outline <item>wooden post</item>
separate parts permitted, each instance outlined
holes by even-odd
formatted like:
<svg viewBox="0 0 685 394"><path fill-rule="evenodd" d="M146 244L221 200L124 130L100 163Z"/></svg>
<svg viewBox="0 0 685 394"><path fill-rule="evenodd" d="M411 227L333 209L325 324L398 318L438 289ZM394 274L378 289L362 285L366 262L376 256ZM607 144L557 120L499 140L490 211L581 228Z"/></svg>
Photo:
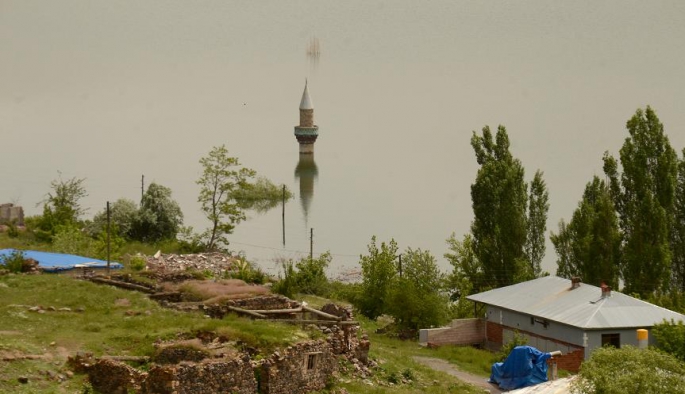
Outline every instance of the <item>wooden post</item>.
<svg viewBox="0 0 685 394"><path fill-rule="evenodd" d="M111 228L110 223L111 221L110 204L108 200L106 205L107 219L107 275L109 278L110 274L110 230Z"/></svg>

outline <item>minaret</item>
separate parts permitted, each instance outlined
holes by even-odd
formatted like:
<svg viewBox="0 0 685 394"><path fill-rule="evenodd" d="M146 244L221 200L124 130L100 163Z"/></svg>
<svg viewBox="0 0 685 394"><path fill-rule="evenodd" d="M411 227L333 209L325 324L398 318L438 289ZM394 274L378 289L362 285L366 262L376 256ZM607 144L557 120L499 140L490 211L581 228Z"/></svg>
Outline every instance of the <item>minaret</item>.
<svg viewBox="0 0 685 394"><path fill-rule="evenodd" d="M294 133L300 145L299 150L299 154L313 154L314 150L314 144L318 136L318 126L314 124L314 111L312 101L309 94L308 87L306 82L299 109L300 113L300 124L294 128Z"/></svg>

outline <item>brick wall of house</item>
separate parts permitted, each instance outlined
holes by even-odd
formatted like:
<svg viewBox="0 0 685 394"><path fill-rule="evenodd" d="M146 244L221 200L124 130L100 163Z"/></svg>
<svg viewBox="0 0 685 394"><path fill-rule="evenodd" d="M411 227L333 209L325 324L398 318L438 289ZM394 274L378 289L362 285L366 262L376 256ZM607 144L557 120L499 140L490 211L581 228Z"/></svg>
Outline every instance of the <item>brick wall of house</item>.
<svg viewBox="0 0 685 394"><path fill-rule="evenodd" d="M488 321L486 324L486 332L488 348L492 350L498 350L504 343L504 330L514 330L529 337L540 338L554 343L559 344L560 348L569 349L561 356L556 356L557 368L574 372L578 371L582 362L584 361L585 349L582 347L548 337L538 335L522 330L513 329L499 324Z"/></svg>
<svg viewBox="0 0 685 394"><path fill-rule="evenodd" d="M503 343L503 332L504 326L488 321L486 323L486 341L491 343L498 344L500 347Z"/></svg>
<svg viewBox="0 0 685 394"><path fill-rule="evenodd" d="M584 360L584 353L585 353L583 348L578 348L572 352L561 356L554 357L555 362L556 361L558 369L562 369L573 372L579 372L580 366Z"/></svg>

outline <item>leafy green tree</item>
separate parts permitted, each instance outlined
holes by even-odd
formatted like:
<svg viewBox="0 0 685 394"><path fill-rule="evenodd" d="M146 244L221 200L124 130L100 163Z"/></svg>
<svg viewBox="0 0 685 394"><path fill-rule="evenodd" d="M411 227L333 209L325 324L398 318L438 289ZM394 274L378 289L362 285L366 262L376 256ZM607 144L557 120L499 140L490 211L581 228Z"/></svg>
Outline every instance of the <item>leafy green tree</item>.
<svg viewBox="0 0 685 394"><path fill-rule="evenodd" d="M474 217L471 227L473 238L473 248L478 259L482 263L484 276L494 288L513 284L526 268L524 248L527 242L528 221L526 213L527 209L527 188L524 179L524 169L520 161L512 156L509 150L510 145L505 126L499 126L494 140L489 127L485 126L482 131L482 137L473 132L471 144L474 149L477 161L480 166L475 181L471 186L471 192Z"/></svg>
<svg viewBox="0 0 685 394"><path fill-rule="evenodd" d="M59 226L72 226L77 225L81 216L85 213L85 209L80 205L80 200L88 195L84 186L85 178L74 178L63 180L60 173L59 179L51 181L52 192L49 192L43 202L43 215L37 220L36 227L36 235L38 239L51 242Z"/></svg>
<svg viewBox="0 0 685 394"><path fill-rule="evenodd" d="M446 287L451 291L450 298L453 302L451 309L451 315L455 318L464 318L473 316L473 303L465 298L469 295L488 290L486 283L488 283L484 276L483 266L478 259L473 249L473 237L469 234L465 234L462 241L457 240L454 232L447 240L449 251L444 256L453 267L452 271L447 277L447 283Z"/></svg>
<svg viewBox="0 0 685 394"><path fill-rule="evenodd" d="M206 245L206 250L214 250L219 245L228 245L226 235L231 234L236 225L246 218L244 211L236 200L235 192L245 187L256 174L254 170L242 168L237 158L229 156L227 148L223 145L212 149L207 156L200 159L203 170L202 175L196 182L201 188L198 200L205 215L211 224Z"/></svg>
<svg viewBox="0 0 685 394"><path fill-rule="evenodd" d="M667 287L670 277L671 258L670 237L674 209L677 167L677 156L675 150L671 147L663 126L653 110L648 106L646 110L638 109L635 114L627 123L628 135L620 151L620 161L623 172L619 173L618 162L607 152L604 156L604 171L610 180L610 189L618 215L623 237L621 272L625 285L624 291L628 293L636 293L645 298L656 290Z"/></svg>
<svg viewBox="0 0 685 394"><path fill-rule="evenodd" d="M443 275L438 268L435 258L427 251L422 251L421 249L413 250L409 248L403 255L403 263L402 276L396 279L391 286L388 298L388 314L392 316L399 327L405 329L418 329L439 326L447 322L448 316L448 297L443 294Z"/></svg>
<svg viewBox="0 0 685 394"><path fill-rule="evenodd" d="M541 263L545 253L545 237L547 217L549 209L549 194L547 190L546 185L542 177L543 173L538 170L535 174L533 181L531 182L530 189L528 212L528 224L527 239L525 247L525 253L534 277L538 277L542 275Z"/></svg>
<svg viewBox="0 0 685 394"><path fill-rule="evenodd" d="M172 192L170 188L155 183L151 183L145 192L142 199L140 209L136 218L131 225L129 233L130 238L136 240L143 242L155 242L165 240L175 239L182 226L183 216L182 212L178 204L172 197Z"/></svg>
<svg viewBox="0 0 685 394"><path fill-rule="evenodd" d="M674 217L671 234L672 273L672 284L674 289L681 293L685 293L685 149L683 149L681 158L678 163L678 171L674 207Z"/></svg>
<svg viewBox="0 0 685 394"><path fill-rule="evenodd" d="M139 212L139 208L136 203L131 200L121 198L110 205L110 225L112 231L116 230L117 235L128 238L134 225L138 219ZM101 233L107 231L107 213L105 208L94 216L92 222L87 225L87 231L92 237L96 237Z"/></svg>
<svg viewBox="0 0 685 394"><path fill-rule="evenodd" d="M666 321L660 324L655 325L651 331L657 343L657 347L661 350L672 355L681 361L685 361L685 324L681 321L676 322L672 320L670 322Z"/></svg>
<svg viewBox="0 0 685 394"><path fill-rule="evenodd" d="M360 256L360 264L362 271L362 281L359 296L356 302L355 307L359 310L361 314L371 319L375 319L386 312L389 292L392 285L397 275L397 254L398 248L396 243L393 239L388 243L382 242L379 249L376 243L376 237L372 236L371 242L368 246L368 255L364 255Z"/></svg>
<svg viewBox="0 0 685 394"><path fill-rule="evenodd" d="M640 394L685 393L685 366L672 356L652 349L639 349L629 346L624 346L619 349L607 347L594 350L590 359L584 362L577 377L572 384L572 393L579 394Z"/></svg>
<svg viewBox="0 0 685 394"><path fill-rule="evenodd" d="M558 258L557 276L571 278L576 276L581 277L584 282L599 286L603 282L615 288L618 286L618 268L620 261L620 246L621 238L616 215L608 186L596 176L587 184L582 198L573 214L571 221L567 224L562 220L559 225L559 232L551 235L551 240L556 250Z"/></svg>

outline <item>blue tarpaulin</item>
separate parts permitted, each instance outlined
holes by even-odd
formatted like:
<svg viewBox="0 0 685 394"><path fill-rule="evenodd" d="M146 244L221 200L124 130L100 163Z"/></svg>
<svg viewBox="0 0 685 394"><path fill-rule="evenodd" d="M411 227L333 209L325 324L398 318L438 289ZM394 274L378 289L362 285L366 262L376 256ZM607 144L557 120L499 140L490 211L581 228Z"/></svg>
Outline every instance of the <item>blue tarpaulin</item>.
<svg viewBox="0 0 685 394"><path fill-rule="evenodd" d="M539 384L547 381L547 365L546 360L551 357L551 353L544 353L533 347L527 346L519 346L514 348L505 361L492 364L490 382L498 384L501 389L507 390L511 390Z"/></svg>
<svg viewBox="0 0 685 394"><path fill-rule="evenodd" d="M66 254L34 251L22 251L24 258L36 260L39 264L39 267L46 271L58 271L74 269L78 267L103 268L107 267L106 261L79 256ZM0 261L4 257L12 254L16 249L0 249ZM117 269L124 268L121 264L114 262L110 262L110 268Z"/></svg>

